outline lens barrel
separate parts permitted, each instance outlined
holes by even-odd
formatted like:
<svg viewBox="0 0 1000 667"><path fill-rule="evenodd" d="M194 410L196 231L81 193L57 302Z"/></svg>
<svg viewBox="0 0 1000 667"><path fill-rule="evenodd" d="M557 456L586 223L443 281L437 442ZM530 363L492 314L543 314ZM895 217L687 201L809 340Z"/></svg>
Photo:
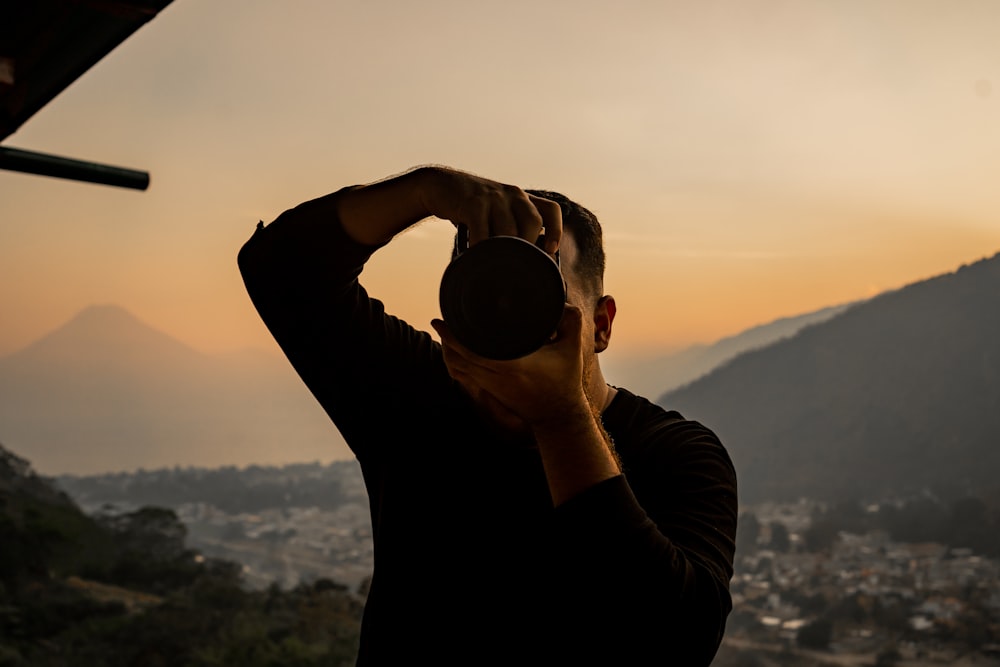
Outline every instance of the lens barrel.
<svg viewBox="0 0 1000 667"><path fill-rule="evenodd" d="M497 360L507 360L519 358L537 350L549 340L558 326L566 299L566 288L559 266L554 259L532 243L514 236L497 236L484 240L464 250L448 264L442 278L439 295L442 317L456 338L464 345L481 356Z"/></svg>

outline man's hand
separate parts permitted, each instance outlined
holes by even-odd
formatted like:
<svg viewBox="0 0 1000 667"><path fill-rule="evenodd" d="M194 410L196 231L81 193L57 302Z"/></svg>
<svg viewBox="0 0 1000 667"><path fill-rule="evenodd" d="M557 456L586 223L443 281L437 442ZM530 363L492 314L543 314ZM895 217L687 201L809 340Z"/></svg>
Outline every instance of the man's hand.
<svg viewBox="0 0 1000 667"><path fill-rule="evenodd" d="M581 417L592 412L584 387L582 310L576 306L566 303L562 318L553 339L531 354L518 359L501 361L484 358L471 351L455 339L442 320L432 320L432 325L441 337L444 360L450 374L474 399L488 409L492 409L492 401L520 420L531 430L572 417Z"/></svg>
<svg viewBox="0 0 1000 667"><path fill-rule="evenodd" d="M557 203L526 193L519 187L500 183L463 172L439 167L426 168L423 187L421 191L425 208L430 215L449 220L456 225L463 224L469 228L469 246L493 236L516 236L535 243L544 228L544 249L551 254L557 250L562 231L561 211Z"/></svg>
<svg viewBox="0 0 1000 667"><path fill-rule="evenodd" d="M449 168L433 166L419 168L395 177L343 192L338 195L338 214L345 230L355 240L368 245L378 245L387 242L404 229L429 216L445 219L456 225L463 224L468 227L470 246L489 237L501 235L518 236L534 244L544 228L544 250L552 254L557 250L562 233L561 211L557 203L525 193L520 187L501 183Z"/></svg>
<svg viewBox="0 0 1000 667"><path fill-rule="evenodd" d="M597 484L622 473L612 446L596 416L600 406L593 406L586 392L582 330L582 310L567 303L556 335L552 341L528 356L510 361L495 361L478 356L457 342L442 321L434 320L432 324L441 337L444 359L450 373L483 409L503 426L512 427L510 416L517 418L513 424L526 426L539 449L553 504L558 506Z"/></svg>

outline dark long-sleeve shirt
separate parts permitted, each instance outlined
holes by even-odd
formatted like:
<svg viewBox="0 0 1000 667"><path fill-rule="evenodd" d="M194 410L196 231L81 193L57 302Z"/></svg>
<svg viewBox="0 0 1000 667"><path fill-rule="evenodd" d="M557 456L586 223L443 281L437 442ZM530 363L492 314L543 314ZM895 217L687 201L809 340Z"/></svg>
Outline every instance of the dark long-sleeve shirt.
<svg viewBox="0 0 1000 667"><path fill-rule="evenodd" d="M621 389L601 417L625 471L553 509L538 450L515 442L479 417L470 400L447 374L438 342L387 312L357 281L364 264L374 249L352 242L335 219L319 230L280 220L256 231L240 252L239 265L253 303L292 364L339 429L361 464L370 499L376 568L363 619L359 664L400 665L400 655L435 664L507 664L708 665L719 646L731 604L728 586L732 571L737 510L735 473L724 447L710 430Z"/></svg>

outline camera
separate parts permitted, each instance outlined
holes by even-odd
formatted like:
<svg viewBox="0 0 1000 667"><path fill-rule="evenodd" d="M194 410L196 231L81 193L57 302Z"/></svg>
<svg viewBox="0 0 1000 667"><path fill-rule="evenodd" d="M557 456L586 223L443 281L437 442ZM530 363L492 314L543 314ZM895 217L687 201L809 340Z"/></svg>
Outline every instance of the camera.
<svg viewBox="0 0 1000 667"><path fill-rule="evenodd" d="M497 235L469 247L467 226L459 225L452 259L443 274L439 294L442 317L458 341L480 356L496 360L510 360L525 356L535 351L551 339L558 326L566 299L566 287L558 261L558 251L554 258L536 245L518 237Z"/></svg>

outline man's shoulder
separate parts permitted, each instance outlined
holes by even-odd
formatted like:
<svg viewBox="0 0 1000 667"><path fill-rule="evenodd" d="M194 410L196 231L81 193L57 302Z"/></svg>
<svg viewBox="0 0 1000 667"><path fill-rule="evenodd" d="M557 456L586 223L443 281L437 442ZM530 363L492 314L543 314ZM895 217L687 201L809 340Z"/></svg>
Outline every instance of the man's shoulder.
<svg viewBox="0 0 1000 667"><path fill-rule="evenodd" d="M705 425L626 391L619 390L616 400L620 400L616 411L606 417L605 425L617 451L626 478L640 504L658 521L676 509L703 505L735 522L737 501L737 475L732 459L716 433Z"/></svg>
<svg viewBox="0 0 1000 667"><path fill-rule="evenodd" d="M647 437L663 431L702 431L713 438L717 439L714 433L699 422L688 419L676 410L669 410L624 388L618 387L611 403L602 415L602 419L609 432L613 430L628 433L634 437L645 435Z"/></svg>
<svg viewBox="0 0 1000 667"><path fill-rule="evenodd" d="M725 447L715 432L700 422L688 419L676 410L670 410L622 388L618 388L616 395L603 416L604 425L623 460L652 457L659 457L667 453L680 454L685 450L696 449L702 451L706 448L729 460Z"/></svg>

